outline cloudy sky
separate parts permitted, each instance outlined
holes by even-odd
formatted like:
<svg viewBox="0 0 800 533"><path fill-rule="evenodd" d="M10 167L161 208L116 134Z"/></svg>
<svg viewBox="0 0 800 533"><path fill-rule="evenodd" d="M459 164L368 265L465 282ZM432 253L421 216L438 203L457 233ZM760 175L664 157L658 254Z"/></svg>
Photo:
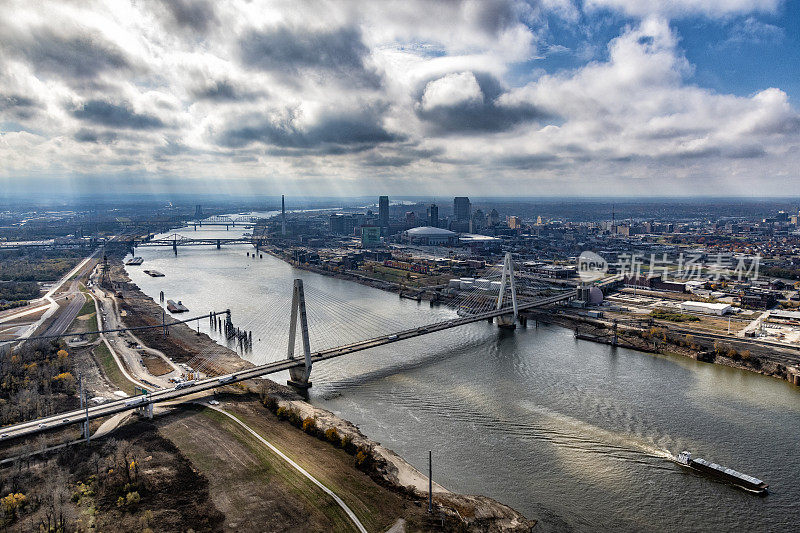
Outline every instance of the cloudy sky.
<svg viewBox="0 0 800 533"><path fill-rule="evenodd" d="M7 191L140 192L174 191L320 195L343 194L527 196L544 195L800 195L800 2L775 0L568 0L297 2L157 0L71 1L3 0L0 4L0 186Z"/></svg>

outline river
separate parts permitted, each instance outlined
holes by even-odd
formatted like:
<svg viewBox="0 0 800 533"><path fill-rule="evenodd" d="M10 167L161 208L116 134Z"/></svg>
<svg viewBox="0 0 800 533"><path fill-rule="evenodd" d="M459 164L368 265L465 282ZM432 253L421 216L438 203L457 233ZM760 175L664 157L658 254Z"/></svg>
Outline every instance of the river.
<svg viewBox="0 0 800 533"><path fill-rule="evenodd" d="M768 377L678 357L654 355L577 340L567 328L531 324L508 333L486 323L476 323L320 363L313 368L310 401L358 425L365 434L391 448L422 471L427 471L427 450L433 450L434 480L455 491L491 496L539 521L536 531L742 531L795 531L800 521L800 388ZM176 258L171 248L142 247L136 251L145 264L127 269L131 279L158 302L159 290L190 308L189 316L230 307L235 325L254 331L254 349L245 357L257 363L285 358L292 279L303 278L309 306L312 350L342 339L358 340L393 324L417 325L455 315L452 311L406 300L376 289L295 269L274 257L252 258L252 246L225 247L181 247ZM763 479L770 484L770 494L762 498L686 470L669 459L684 450ZM213 229L183 230L185 236L230 237L242 231ZM164 278L149 278L141 269L154 269L166 274ZM218 338L204 320L198 328Z"/></svg>

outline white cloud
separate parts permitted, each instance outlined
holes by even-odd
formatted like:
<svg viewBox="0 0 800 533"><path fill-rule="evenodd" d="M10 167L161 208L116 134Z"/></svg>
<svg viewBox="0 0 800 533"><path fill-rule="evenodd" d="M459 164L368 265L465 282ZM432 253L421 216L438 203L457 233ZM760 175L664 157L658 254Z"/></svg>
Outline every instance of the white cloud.
<svg viewBox="0 0 800 533"><path fill-rule="evenodd" d="M478 104L483 103L483 94L473 73L467 72L449 74L428 83L423 94L422 103L423 109L427 111L441 106L443 107Z"/></svg>
<svg viewBox="0 0 800 533"><path fill-rule="evenodd" d="M694 15L700 15L712 18L722 18L730 15L745 14L757 12L774 12L780 4L782 0L586 0L585 7L588 11L605 8L621 12L627 15L638 17L645 17L656 15L672 18L677 18Z"/></svg>

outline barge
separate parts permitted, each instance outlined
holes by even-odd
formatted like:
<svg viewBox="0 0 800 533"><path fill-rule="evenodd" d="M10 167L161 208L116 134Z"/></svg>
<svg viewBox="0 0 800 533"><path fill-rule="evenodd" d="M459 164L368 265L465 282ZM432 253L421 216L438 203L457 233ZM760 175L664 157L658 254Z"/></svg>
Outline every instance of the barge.
<svg viewBox="0 0 800 533"><path fill-rule="evenodd" d="M129 265L140 265L144 262L142 257L134 257L130 259L124 264Z"/></svg>
<svg viewBox="0 0 800 533"><path fill-rule="evenodd" d="M677 458L677 462L683 465L708 475L731 483L746 490L759 494L767 494L768 484L757 478L700 458L693 458L691 453L687 451L682 451Z"/></svg>
<svg viewBox="0 0 800 533"><path fill-rule="evenodd" d="M185 307L180 300L177 303L172 300L167 300L167 310L173 313L178 313L187 312L188 308Z"/></svg>
<svg viewBox="0 0 800 533"><path fill-rule="evenodd" d="M158 271L154 270L144 270L143 272L152 277L164 277L166 276L162 273Z"/></svg>

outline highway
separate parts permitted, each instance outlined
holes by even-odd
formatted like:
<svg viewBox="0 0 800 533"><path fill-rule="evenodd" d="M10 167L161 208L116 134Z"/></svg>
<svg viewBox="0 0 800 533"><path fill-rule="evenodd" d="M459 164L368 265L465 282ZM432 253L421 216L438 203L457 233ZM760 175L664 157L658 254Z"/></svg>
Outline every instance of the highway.
<svg viewBox="0 0 800 533"><path fill-rule="evenodd" d="M45 335L62 335L73 322L82 308L86 300L85 296L79 291L74 291L70 293L72 297L68 304L61 310L57 317L44 332Z"/></svg>
<svg viewBox="0 0 800 533"><path fill-rule="evenodd" d="M89 420L103 417L155 403L173 400L226 385L275 373L304 365L304 358L282 360L266 364L224 375L181 384L174 388L153 390L147 394L109 402L83 410L79 409L5 427L0 430L0 440L25 437ZM510 308L504 308L475 315L443 321L424 326L401 331L326 350L311 353L312 364L375 347L384 345L508 314L512 312ZM570 299L575 296L574 290L519 305L518 310L524 310L549 305Z"/></svg>
<svg viewBox="0 0 800 533"><path fill-rule="evenodd" d="M59 305L54 297L67 282L71 283L66 295L81 295L63 309L58 318L48 327L47 332L54 334L61 334L68 328L79 312L85 300L78 305L76 301L84 298L78 289L77 281L71 278L79 275L87 268L93 268L92 260L98 255L101 249L99 247L90 255L84 259L49 289L44 296L31 302L27 308L20 309L12 315L4 316L2 320L11 320L15 317L22 316L29 313L29 309L40 309L46 306L47 310L37 321L27 327L26 331L15 339L0 342L0 344L4 343L21 341L30 337L54 314L59 311ZM41 305L47 301L47 306Z"/></svg>

